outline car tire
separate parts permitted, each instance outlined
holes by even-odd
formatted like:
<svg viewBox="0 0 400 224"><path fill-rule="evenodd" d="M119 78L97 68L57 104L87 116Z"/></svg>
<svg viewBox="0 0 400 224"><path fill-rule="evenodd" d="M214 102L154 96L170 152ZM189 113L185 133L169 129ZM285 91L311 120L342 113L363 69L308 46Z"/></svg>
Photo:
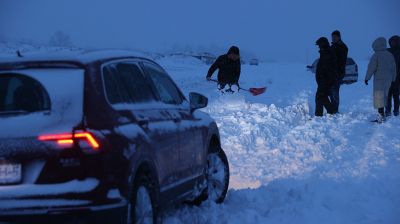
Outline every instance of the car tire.
<svg viewBox="0 0 400 224"><path fill-rule="evenodd" d="M206 181L207 183L206 188L201 195L192 202L195 205L199 206L203 201L210 200L218 204L222 203L224 201L227 194L229 183L229 176L230 178L229 169L229 165L227 157L224 151L222 149L215 152L211 152L207 155L206 176Z"/></svg>
<svg viewBox="0 0 400 224"><path fill-rule="evenodd" d="M128 204L127 217L127 224L156 224L158 216L156 196L156 186L152 180L148 176L144 175L139 175L139 177L135 179L135 182L131 193L132 193Z"/></svg>

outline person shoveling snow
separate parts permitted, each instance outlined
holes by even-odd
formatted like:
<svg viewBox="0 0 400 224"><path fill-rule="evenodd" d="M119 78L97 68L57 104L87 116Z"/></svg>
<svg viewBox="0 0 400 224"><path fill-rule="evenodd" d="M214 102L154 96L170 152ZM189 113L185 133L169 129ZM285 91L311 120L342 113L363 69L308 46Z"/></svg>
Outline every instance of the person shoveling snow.
<svg viewBox="0 0 400 224"><path fill-rule="evenodd" d="M208 72L206 77L207 81L213 81L218 83L218 89L225 92L232 93L234 92L231 87L235 85L238 87L238 91L243 90L249 92L253 95L259 95L265 92L266 88L256 88L244 89L239 86L239 80L241 72L240 51L237 46L232 46L228 51L228 53L220 56L217 59L211 66ZM219 70L217 80L211 78L213 74L217 69ZM224 90L227 85L230 87L226 90Z"/></svg>
<svg viewBox="0 0 400 224"><path fill-rule="evenodd" d="M239 80L241 71L240 55L239 48L235 46L233 46L229 49L228 53L220 56L217 59L211 66L207 74L206 78L209 82L214 72L218 69L218 77L219 89L224 89L227 84L231 86L237 84Z"/></svg>

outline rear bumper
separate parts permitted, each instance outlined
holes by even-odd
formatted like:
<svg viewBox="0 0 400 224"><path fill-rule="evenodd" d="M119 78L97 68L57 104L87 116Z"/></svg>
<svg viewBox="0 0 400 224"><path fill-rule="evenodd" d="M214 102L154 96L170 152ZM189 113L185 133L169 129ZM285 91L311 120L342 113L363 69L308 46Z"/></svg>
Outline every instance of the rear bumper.
<svg viewBox="0 0 400 224"><path fill-rule="evenodd" d="M127 203L125 199L120 195L118 190L114 189L107 191L99 191L99 180L92 178L88 178L83 180L74 180L69 182L56 184L25 184L10 186L0 186L0 221L25 219L30 216L39 216L43 215L50 216L55 216L77 214L88 214L96 212L115 211L124 210Z"/></svg>
<svg viewBox="0 0 400 224"><path fill-rule="evenodd" d="M89 203L88 201L78 200L54 199L32 199L28 200L25 199L21 200L10 200L0 201L2 203L6 203L19 204L20 206L16 206L11 209L6 209L0 208L0 218L7 216L14 216L37 215L58 215L75 213L100 212L108 210L119 209L123 209L127 204L125 200L114 201L110 201L107 203L97 204L94 202ZM56 206L50 206L50 204L56 204ZM34 204L34 206L31 205Z"/></svg>
<svg viewBox="0 0 400 224"><path fill-rule="evenodd" d="M82 223L89 223L103 224L116 223L114 224L122 223L126 223L126 208L125 203L119 203L121 204L109 205L90 206L80 207L73 207L43 209L23 210L5 214L0 214L0 223L25 223L29 224L34 223L46 223L51 224L55 223L59 224Z"/></svg>

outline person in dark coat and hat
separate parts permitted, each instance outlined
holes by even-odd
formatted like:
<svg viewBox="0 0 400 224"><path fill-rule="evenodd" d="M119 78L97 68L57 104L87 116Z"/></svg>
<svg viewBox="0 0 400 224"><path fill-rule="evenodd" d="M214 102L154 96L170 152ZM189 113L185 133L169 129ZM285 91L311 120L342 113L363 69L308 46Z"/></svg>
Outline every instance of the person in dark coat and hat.
<svg viewBox="0 0 400 224"><path fill-rule="evenodd" d="M316 81L318 85L315 100L316 101L315 116L323 116L323 112L324 108L326 109L329 114L335 114L335 109L331 102L329 98L330 91L337 75L337 64L335 55L332 51L330 47L328 39L325 37L321 37L316 41L316 45L321 49L319 50L320 56L317 66L316 73Z"/></svg>
<svg viewBox="0 0 400 224"><path fill-rule="evenodd" d="M219 56L215 62L211 66L207 74L206 78L209 82L214 72L218 69L218 79L219 89L224 89L226 85L230 86L235 85L239 86L238 82L240 77L241 69L240 55L239 48L233 45L226 54Z"/></svg>
<svg viewBox="0 0 400 224"><path fill-rule="evenodd" d="M348 53L348 49L346 45L342 40L341 37L341 33L337 30L336 30L332 32L332 43L331 48L336 57L337 67L337 75L333 84L330 92L330 96L329 96L334 108L335 113L339 112L340 95L339 90L340 92L340 87L343 81L345 74L346 65Z"/></svg>
<svg viewBox="0 0 400 224"><path fill-rule="evenodd" d="M386 116L390 116L391 115L392 103L392 98L393 100L393 112L394 116L398 116L399 114L399 104L400 98L399 100L400 90L400 37L396 35L392 36L389 40L389 44L390 48L388 48L388 50L394 57L396 65L396 77L395 81L391 84L388 95L388 101L386 105Z"/></svg>

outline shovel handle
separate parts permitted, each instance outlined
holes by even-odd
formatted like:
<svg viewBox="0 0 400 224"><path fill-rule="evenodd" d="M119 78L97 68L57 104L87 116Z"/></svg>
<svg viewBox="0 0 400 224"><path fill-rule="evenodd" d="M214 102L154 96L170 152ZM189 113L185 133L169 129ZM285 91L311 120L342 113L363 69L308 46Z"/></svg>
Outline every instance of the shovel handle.
<svg viewBox="0 0 400 224"><path fill-rule="evenodd" d="M251 92L249 91L251 90L242 88L237 84L239 90L243 90L249 92ZM218 83L219 82L215 79L210 79L208 80L214 82Z"/></svg>
<svg viewBox="0 0 400 224"><path fill-rule="evenodd" d="M239 87L239 90L243 90L249 92L251 91L248 89L246 89Z"/></svg>

